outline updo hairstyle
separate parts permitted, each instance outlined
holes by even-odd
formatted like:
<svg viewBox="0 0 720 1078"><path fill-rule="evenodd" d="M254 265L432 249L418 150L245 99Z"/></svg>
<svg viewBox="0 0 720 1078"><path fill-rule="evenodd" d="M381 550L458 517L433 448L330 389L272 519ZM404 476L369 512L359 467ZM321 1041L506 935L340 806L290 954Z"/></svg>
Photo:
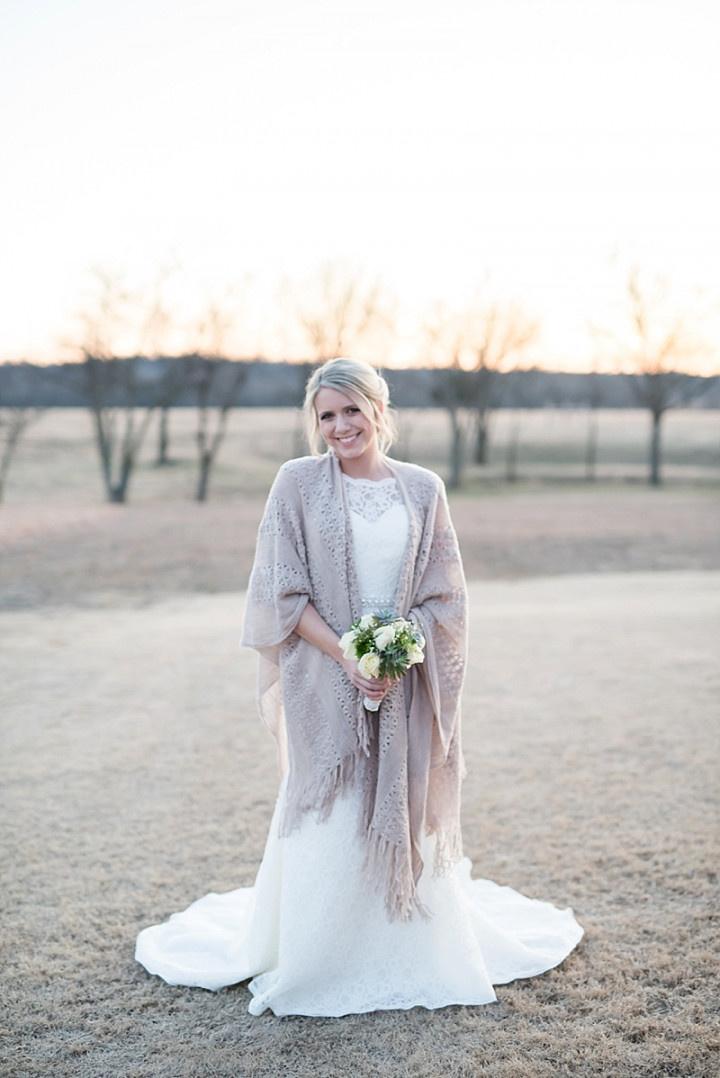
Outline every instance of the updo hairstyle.
<svg viewBox="0 0 720 1078"><path fill-rule="evenodd" d="M356 403L364 415L375 427L380 452L385 454L397 437L397 428L389 407L389 390L386 380L373 366L364 361L346 357L337 357L327 361L312 373L306 385L303 408L307 440L313 455L321 455L326 447L320 431L320 425L315 406L315 398L320 388L330 388L345 394ZM381 405L385 405L385 410L381 411Z"/></svg>

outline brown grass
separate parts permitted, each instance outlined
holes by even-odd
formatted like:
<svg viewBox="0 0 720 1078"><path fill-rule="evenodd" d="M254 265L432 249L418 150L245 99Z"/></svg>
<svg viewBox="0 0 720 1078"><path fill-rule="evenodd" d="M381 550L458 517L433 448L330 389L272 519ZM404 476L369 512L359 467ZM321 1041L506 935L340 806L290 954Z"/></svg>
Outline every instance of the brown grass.
<svg viewBox="0 0 720 1078"><path fill-rule="evenodd" d="M238 648L242 597L264 490L276 467L279 445L253 427L254 457L233 470L231 440L211 504L201 509L185 499L192 470L188 461L162 474L144 465L129 508L102 505L87 430L68 426L68 416L42 420L20 460L1 521L2 730L0 842L7 854L3 882L3 1075L167 1078L371 1075L525 1078L568 1076L713 1076L720 1041L715 976L717 881L717 738L720 512L715 490L675 483L662 492L620 485L476 487L451 500L471 583L473 657L464 697L465 740L469 771L464 794L464 836L476 873L575 909L587 935L565 964L541 977L500 987L496 1005L382 1013L337 1019L249 1017L244 984L216 994L167 986L133 962L135 933L207 892L252 884L262 852L276 789L273 749L253 710L254 656Z"/></svg>
<svg viewBox="0 0 720 1078"><path fill-rule="evenodd" d="M149 606L7 612L0 617L5 661L4 848L11 853L4 884L4 1012L9 1028L4 1073L15 1075L133 1076L420 1075L427 1076L714 1075L711 1049L719 1047L712 949L716 894L714 721L718 688L716 647L720 595L716 573L589 575L471 585L473 661L465 695L465 733L469 770L464 802L464 839L476 871L535 896L573 905L587 933L579 948L558 970L501 988L497 1005L385 1013L332 1020L248 1016L246 985L214 993L166 986L133 962L134 934L205 893L252 883L261 856L276 786L272 747L252 708L254 657L236 647L243 598L237 594L176 597Z"/></svg>

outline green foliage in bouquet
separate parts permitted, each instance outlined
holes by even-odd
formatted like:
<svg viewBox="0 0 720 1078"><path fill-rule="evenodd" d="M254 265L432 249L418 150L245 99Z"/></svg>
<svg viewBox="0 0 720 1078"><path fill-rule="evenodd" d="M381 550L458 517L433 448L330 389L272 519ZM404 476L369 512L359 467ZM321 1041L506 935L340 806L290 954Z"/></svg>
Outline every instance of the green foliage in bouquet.
<svg viewBox="0 0 720 1078"><path fill-rule="evenodd" d="M371 615L366 615L354 621L346 637L352 637L356 659L361 660L363 656L373 653L379 657L379 672L374 676L397 678L405 674L412 664L423 661L423 649L425 642L421 632L413 623L399 617L391 611L383 610Z"/></svg>

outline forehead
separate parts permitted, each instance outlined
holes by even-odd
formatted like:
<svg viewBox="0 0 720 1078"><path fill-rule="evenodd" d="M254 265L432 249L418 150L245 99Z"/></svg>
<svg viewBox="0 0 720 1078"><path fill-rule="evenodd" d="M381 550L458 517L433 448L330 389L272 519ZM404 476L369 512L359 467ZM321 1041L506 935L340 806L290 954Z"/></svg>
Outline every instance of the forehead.
<svg viewBox="0 0 720 1078"><path fill-rule="evenodd" d="M347 393L328 387L322 387L317 393L315 397L315 406L318 413L327 410L336 411L344 408L350 405L359 405L358 400Z"/></svg>

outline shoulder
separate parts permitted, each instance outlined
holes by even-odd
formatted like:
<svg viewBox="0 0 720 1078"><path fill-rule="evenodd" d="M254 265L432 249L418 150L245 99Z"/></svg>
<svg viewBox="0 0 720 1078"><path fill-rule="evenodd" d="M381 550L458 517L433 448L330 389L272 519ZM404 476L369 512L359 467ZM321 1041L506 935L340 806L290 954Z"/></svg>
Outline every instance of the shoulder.
<svg viewBox="0 0 720 1078"><path fill-rule="evenodd" d="M317 456L308 455L286 460L279 468L276 478L283 477L293 477L297 479L303 479L318 474L323 468L327 466L325 455Z"/></svg>
<svg viewBox="0 0 720 1078"><path fill-rule="evenodd" d="M272 491L277 494L281 493L285 495L297 493L305 482L311 481L319 475L324 464L324 457L308 455L287 460L279 467L272 485Z"/></svg>
<svg viewBox="0 0 720 1078"><path fill-rule="evenodd" d="M278 469L278 476L281 472L283 475L302 474L310 470L319 466L322 457L305 456L307 457L294 457L282 463Z"/></svg>
<svg viewBox="0 0 720 1078"><path fill-rule="evenodd" d="M443 479L434 471L409 461L400 461L388 458L392 467L396 470L407 485L419 493L424 493L430 496L445 492L445 486Z"/></svg>

